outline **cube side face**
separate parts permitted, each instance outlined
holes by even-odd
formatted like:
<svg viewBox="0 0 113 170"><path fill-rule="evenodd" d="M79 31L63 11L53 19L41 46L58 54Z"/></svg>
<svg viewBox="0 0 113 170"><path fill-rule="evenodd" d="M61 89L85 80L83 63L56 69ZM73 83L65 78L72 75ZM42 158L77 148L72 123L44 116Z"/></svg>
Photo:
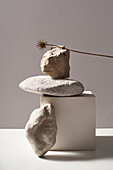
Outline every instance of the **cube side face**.
<svg viewBox="0 0 113 170"><path fill-rule="evenodd" d="M95 150L95 124L96 116L95 97L92 95L88 96L84 96L70 97L55 97L45 96L41 96L41 100L40 105L42 106L48 103L50 103L54 106L58 130L57 133L56 142L52 149L50 150Z"/></svg>

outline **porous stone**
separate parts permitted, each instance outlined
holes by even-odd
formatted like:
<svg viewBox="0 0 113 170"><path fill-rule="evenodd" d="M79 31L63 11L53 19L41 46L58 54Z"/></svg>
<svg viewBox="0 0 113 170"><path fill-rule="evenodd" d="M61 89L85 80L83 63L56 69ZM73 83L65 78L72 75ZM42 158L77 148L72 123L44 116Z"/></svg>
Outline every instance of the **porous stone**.
<svg viewBox="0 0 113 170"><path fill-rule="evenodd" d="M43 94L51 95L56 96L70 96L79 95L84 91L84 87L79 81L68 79L57 79L55 80L53 79L49 76L33 76L35 77L31 77L25 80L19 84L19 87L24 90L29 92Z"/></svg>
<svg viewBox="0 0 113 170"><path fill-rule="evenodd" d="M35 153L36 154L40 157L42 156L49 150L53 147L56 141L57 126L56 123L55 114L53 106L51 104L47 104L42 107L33 111L27 124L26 125L25 130L26 132L26 136L32 147Z"/></svg>
<svg viewBox="0 0 113 170"><path fill-rule="evenodd" d="M55 47L54 47L50 50L49 50L44 54L40 64L42 72L49 75L53 78L57 79L58 78L65 78L69 77L70 73L70 69L69 62L70 53L68 49L67 51L62 45L61 47L63 48Z"/></svg>

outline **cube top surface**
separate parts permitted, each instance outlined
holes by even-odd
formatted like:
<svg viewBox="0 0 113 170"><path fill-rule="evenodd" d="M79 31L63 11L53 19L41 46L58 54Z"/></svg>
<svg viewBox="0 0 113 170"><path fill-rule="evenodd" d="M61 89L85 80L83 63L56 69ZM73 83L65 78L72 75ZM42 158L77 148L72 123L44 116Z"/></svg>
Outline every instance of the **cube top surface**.
<svg viewBox="0 0 113 170"><path fill-rule="evenodd" d="M90 91L84 91L81 95L73 96L57 96L47 95L43 94L42 97L44 96L45 97L49 97L62 98L72 98L85 97L95 97L95 95Z"/></svg>

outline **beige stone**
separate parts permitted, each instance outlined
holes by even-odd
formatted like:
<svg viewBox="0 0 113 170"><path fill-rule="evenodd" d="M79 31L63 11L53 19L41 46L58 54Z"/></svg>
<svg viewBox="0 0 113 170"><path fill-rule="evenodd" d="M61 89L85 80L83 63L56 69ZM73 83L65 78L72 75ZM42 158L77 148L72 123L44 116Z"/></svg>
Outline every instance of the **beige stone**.
<svg viewBox="0 0 113 170"><path fill-rule="evenodd" d="M42 107L38 109L35 109L32 113L29 120L26 125L25 129L26 133L26 136L32 147L37 156L43 156L47 151L53 147L56 141L57 126L56 123L55 114L53 106L51 104L47 104Z"/></svg>
<svg viewBox="0 0 113 170"><path fill-rule="evenodd" d="M42 72L49 75L53 78L65 78L70 76L70 71L69 60L70 54L69 50L67 50L61 46L63 48L54 47L50 50L49 50L44 54L42 59L41 62L41 68Z"/></svg>

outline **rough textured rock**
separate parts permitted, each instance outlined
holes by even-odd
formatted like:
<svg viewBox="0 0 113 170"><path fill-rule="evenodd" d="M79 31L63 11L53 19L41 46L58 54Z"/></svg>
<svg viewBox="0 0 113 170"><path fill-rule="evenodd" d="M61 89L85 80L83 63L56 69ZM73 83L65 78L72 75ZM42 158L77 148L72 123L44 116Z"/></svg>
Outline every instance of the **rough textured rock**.
<svg viewBox="0 0 113 170"><path fill-rule="evenodd" d="M25 129L26 131L26 136L32 147L35 153L39 156L43 156L47 151L53 147L56 141L56 137L57 129L55 115L53 106L50 104L48 104L40 108L33 111L27 124L26 125Z"/></svg>
<svg viewBox="0 0 113 170"><path fill-rule="evenodd" d="M46 94L56 96L71 96L78 95L82 93L84 89L83 85L78 81L69 79L57 79L55 80L53 79L49 76L34 76L36 77L31 77L27 79L20 83L19 87L24 90L30 92L35 93Z"/></svg>
<svg viewBox="0 0 113 170"><path fill-rule="evenodd" d="M42 72L49 75L53 78L64 78L69 77L70 71L69 61L69 57L70 55L69 50L64 49L63 50L63 46L61 46L62 48L54 47L50 50L49 50L44 54L42 59L41 62L41 68Z"/></svg>

